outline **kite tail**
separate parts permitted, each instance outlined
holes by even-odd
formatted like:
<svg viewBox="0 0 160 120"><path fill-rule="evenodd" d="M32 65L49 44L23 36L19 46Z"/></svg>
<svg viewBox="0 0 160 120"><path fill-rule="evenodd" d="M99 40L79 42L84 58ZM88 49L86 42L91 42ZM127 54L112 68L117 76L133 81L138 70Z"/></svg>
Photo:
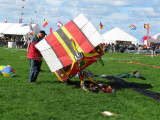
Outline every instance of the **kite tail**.
<svg viewBox="0 0 160 120"><path fill-rule="evenodd" d="M114 82L126 88L129 88L130 89L138 92L145 96L152 98L158 101L160 101L160 93L155 92L147 90L143 88L137 87L135 84L127 82L119 78L112 76L104 76L106 77L101 77L107 80L111 80L109 81Z"/></svg>

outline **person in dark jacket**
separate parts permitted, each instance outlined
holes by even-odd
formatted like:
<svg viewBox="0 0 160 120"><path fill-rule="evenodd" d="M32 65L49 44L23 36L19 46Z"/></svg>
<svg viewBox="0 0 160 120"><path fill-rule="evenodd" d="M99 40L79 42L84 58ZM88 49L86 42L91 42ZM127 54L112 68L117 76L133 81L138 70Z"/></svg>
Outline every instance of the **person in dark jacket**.
<svg viewBox="0 0 160 120"><path fill-rule="evenodd" d="M42 56L40 52L36 47L35 45L41 40L45 37L46 34L45 31L41 30L33 39L28 46L27 50L28 52L27 58L30 60L30 68L29 79L29 83L31 83L35 82L38 76L40 69L42 61Z"/></svg>

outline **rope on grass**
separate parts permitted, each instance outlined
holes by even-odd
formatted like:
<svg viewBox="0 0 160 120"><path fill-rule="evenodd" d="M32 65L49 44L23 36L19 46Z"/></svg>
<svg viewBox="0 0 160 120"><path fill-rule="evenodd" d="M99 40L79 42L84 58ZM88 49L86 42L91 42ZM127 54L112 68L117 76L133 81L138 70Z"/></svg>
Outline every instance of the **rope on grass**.
<svg viewBox="0 0 160 120"><path fill-rule="evenodd" d="M118 62L131 63L139 65L148 66L156 68L160 68L159 66L151 65L149 65L141 63L130 61L115 61Z"/></svg>

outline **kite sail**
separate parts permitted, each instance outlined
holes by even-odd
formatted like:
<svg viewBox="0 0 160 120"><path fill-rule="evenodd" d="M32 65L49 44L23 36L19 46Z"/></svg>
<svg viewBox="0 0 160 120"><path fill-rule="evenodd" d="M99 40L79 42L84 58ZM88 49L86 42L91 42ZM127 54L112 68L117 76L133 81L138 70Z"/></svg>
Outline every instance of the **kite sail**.
<svg viewBox="0 0 160 120"><path fill-rule="evenodd" d="M37 44L36 45L37 48L41 53L49 67L51 71L55 73L59 80L63 82L65 82L69 79L73 77L78 73L80 77L80 82L81 86L84 86L84 79L83 81L84 76L87 76L90 81L93 82L96 87L98 86L98 82L96 82L89 77L86 73L82 74L82 70L83 70L93 63L102 59L98 59L103 55L104 55L104 52L102 48L103 47L101 43L103 42L103 38L102 37L90 21L82 14L81 14L75 18L59 29L55 32L46 37ZM102 90L103 89L98 89L98 91L110 93L110 87L104 85L105 88Z"/></svg>
<svg viewBox="0 0 160 120"><path fill-rule="evenodd" d="M85 54L80 63L82 69L86 68L88 66L97 60L98 57L103 55L103 51L101 46L100 44L102 43L103 39L99 33L90 21L82 14L80 14L80 15L62 27L52 34L51 34L37 44L36 46L39 50L46 61L49 67L52 72L55 72L58 77L58 78L63 77L66 79L65 74L67 78L76 75L78 70L78 61L76 61L75 56L76 56L76 52L73 47L71 40L72 38L75 42L76 49L78 52L87 53L91 53L89 54ZM58 72L62 73L60 75L62 76L59 76ZM70 70L73 69L75 70Z"/></svg>
<svg viewBox="0 0 160 120"><path fill-rule="evenodd" d="M6 77L13 77L15 75L14 71L11 67L10 65L4 66L5 65L1 65L0 68L0 75L2 75Z"/></svg>

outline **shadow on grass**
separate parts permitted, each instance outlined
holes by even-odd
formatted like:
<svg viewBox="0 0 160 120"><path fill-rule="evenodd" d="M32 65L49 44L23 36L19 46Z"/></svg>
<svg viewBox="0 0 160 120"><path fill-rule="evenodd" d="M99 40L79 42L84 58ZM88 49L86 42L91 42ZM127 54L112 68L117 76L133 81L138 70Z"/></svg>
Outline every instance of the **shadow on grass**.
<svg viewBox="0 0 160 120"><path fill-rule="evenodd" d="M16 78L20 76L17 75L12 76Z"/></svg>
<svg viewBox="0 0 160 120"><path fill-rule="evenodd" d="M67 84L68 86L72 86L73 89L77 89L81 88L80 83L80 82L78 79L77 81L73 80L68 80L67 82L63 82L56 80L58 81L40 81L35 83L38 84L56 84L54 83L59 84ZM111 86L112 89L113 87L116 91L124 89L129 89L121 85L114 82L106 82L98 80L97 82L105 83L106 84ZM144 89L153 88L150 84L143 84L131 82L128 82L128 83L133 85Z"/></svg>
<svg viewBox="0 0 160 120"><path fill-rule="evenodd" d="M38 84L50 84L59 83L63 83L60 81L39 81L35 83Z"/></svg>
<svg viewBox="0 0 160 120"><path fill-rule="evenodd" d="M139 77L139 79L145 80L147 79L143 77Z"/></svg>
<svg viewBox="0 0 160 120"><path fill-rule="evenodd" d="M116 83L112 82L96 81L102 83L104 83L111 86L111 88L113 88L117 90L115 91L119 90L126 89L125 87ZM149 88L153 88L152 85L148 84L143 84L131 82L128 84L131 84L141 88L148 89ZM68 86L69 85L74 86L73 89L80 88L80 81L68 81L66 82Z"/></svg>
<svg viewBox="0 0 160 120"><path fill-rule="evenodd" d="M42 70L41 68L40 72L44 72L51 73L51 71L49 70Z"/></svg>

